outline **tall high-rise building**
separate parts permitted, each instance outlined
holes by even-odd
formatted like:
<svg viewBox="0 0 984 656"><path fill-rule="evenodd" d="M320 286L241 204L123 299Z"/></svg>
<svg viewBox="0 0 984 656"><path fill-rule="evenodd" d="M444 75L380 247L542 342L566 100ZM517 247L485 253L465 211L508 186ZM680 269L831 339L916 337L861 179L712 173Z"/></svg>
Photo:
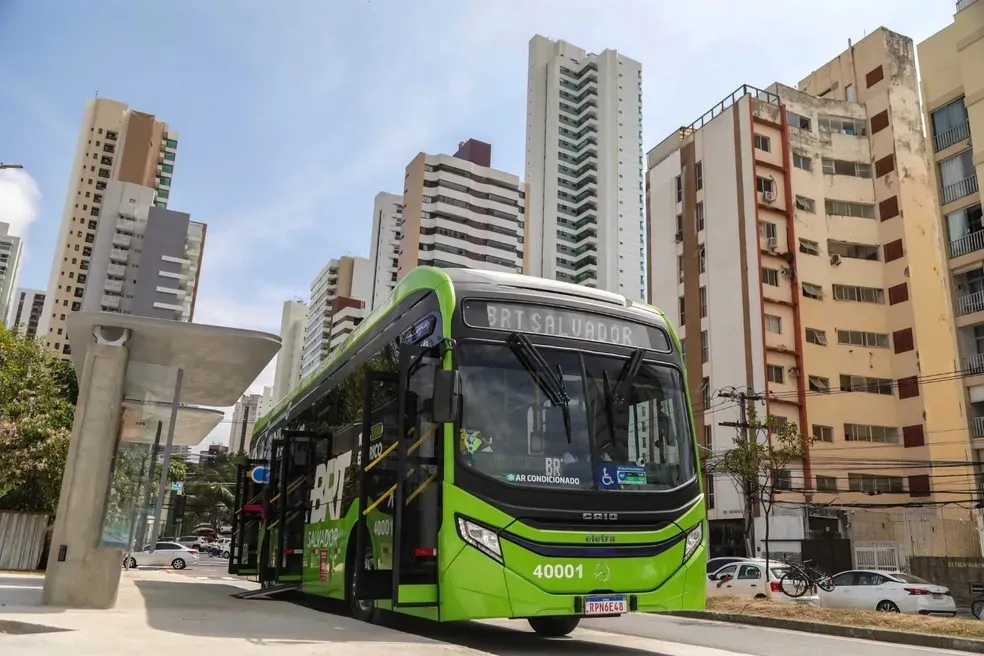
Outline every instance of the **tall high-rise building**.
<svg viewBox="0 0 984 656"><path fill-rule="evenodd" d="M642 300L645 296L642 122L641 64L610 49L595 55L568 43L536 35L529 43L529 57L526 146L526 181L528 185L529 224L525 239L526 257L524 269L527 274L595 287Z"/></svg>
<svg viewBox="0 0 984 656"><path fill-rule="evenodd" d="M0 323L6 324L14 310L21 258L23 247L21 239L9 233L10 225L0 221Z"/></svg>
<svg viewBox="0 0 984 656"><path fill-rule="evenodd" d="M272 395L274 403L280 402L301 378L301 365L308 314L308 306L301 300L288 300L284 302L280 332L282 347L277 357Z"/></svg>
<svg viewBox="0 0 984 656"><path fill-rule="evenodd" d="M877 493L882 504L941 503L964 498L974 471L961 465L970 446L963 410L963 383L952 371L957 360L946 270L922 130L913 43L881 27L799 83L798 90L777 83L765 91L743 85L697 121L677 131L649 152L648 188L650 297L680 328L699 439L711 453L724 453L734 445L735 431L720 424L734 420L735 405L714 392L735 386L765 395L756 408L817 438L804 460L777 474L783 502L832 504L862 501ZM712 525L742 516L742 507L732 480L708 480L707 491Z"/></svg>
<svg viewBox="0 0 984 656"><path fill-rule="evenodd" d="M984 0L957 3L957 11L951 24L917 46L922 82L922 96L932 169L930 174L943 223L940 229L945 242L945 254L953 295L957 342L960 356L958 368L964 370L971 435L977 461L984 461L984 217L979 184L984 177L984 22Z"/></svg>
<svg viewBox="0 0 984 656"><path fill-rule="evenodd" d="M371 262L366 258L347 255L330 261L318 274L312 282L307 324L301 358L301 377L306 376L317 368L328 356L331 350L343 341L365 315L374 277Z"/></svg>
<svg viewBox="0 0 984 656"><path fill-rule="evenodd" d="M384 301L395 286L398 277L400 240L403 208L403 199L401 195L379 192L374 199L372 237L370 257L373 266L374 276L369 309L374 309Z"/></svg>
<svg viewBox="0 0 984 656"><path fill-rule="evenodd" d="M86 311L104 311L182 321L192 321L207 227L202 223L191 221L189 214L154 206L155 189L130 183L109 180L103 193L100 221L95 231L86 272L78 274L74 280L82 286L76 288L75 297L82 299L82 309Z"/></svg>
<svg viewBox="0 0 984 656"><path fill-rule="evenodd" d="M86 284L78 282L78 276L87 274L96 230L100 221L104 195L108 182L115 180L152 188L154 192L153 205L161 209L167 208L178 142L178 134L153 115L131 110L126 104L104 98L98 98L87 102L79 136L45 299L45 308L39 331L66 359L71 352L65 331L65 317L69 312L80 310Z"/></svg>
<svg viewBox="0 0 984 656"><path fill-rule="evenodd" d="M254 426L259 418L262 407L262 394L244 394L234 406L232 420L230 426L229 441L228 446L231 453L236 454L242 452L249 453Z"/></svg>
<svg viewBox="0 0 984 656"><path fill-rule="evenodd" d="M523 246L526 215L525 187L518 176L491 168L491 145L471 139L460 144L454 156L418 154L406 167L398 274L399 279L419 265L489 269L523 273Z"/></svg>
<svg viewBox="0 0 984 656"><path fill-rule="evenodd" d="M44 304L44 292L40 290L18 288L11 305L11 309L6 324L7 328L18 332L33 340L37 335L37 331Z"/></svg>

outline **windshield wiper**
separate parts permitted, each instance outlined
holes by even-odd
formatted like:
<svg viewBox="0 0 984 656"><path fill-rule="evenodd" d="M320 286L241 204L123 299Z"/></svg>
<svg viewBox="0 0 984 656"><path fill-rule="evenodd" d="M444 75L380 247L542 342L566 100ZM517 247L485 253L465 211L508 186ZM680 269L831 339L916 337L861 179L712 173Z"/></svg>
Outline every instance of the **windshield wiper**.
<svg viewBox="0 0 984 656"><path fill-rule="evenodd" d="M603 388L606 417L606 423L608 427L609 440L598 447L599 450L614 444L616 440L615 426L614 399L614 395L610 378L607 370L603 370Z"/></svg>
<svg viewBox="0 0 984 656"><path fill-rule="evenodd" d="M643 349L635 349L631 357L625 363L619 373L611 393L613 401L621 406L624 401L620 393L628 379L635 376L638 372L642 364L645 353Z"/></svg>
<svg viewBox="0 0 984 656"><path fill-rule="evenodd" d="M572 443L572 435L569 403L571 399L567 393L562 370L558 365L556 374L551 370L549 365L526 335L514 331L507 340L507 342L517 358L528 371L554 407L558 407L562 409L565 432L568 443Z"/></svg>

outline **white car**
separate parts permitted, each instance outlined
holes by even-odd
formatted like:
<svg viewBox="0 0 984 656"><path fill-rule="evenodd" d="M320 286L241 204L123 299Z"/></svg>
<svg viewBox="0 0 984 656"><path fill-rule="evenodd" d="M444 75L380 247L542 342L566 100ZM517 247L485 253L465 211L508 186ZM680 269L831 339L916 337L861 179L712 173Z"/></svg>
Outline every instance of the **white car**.
<svg viewBox="0 0 984 656"><path fill-rule="evenodd" d="M821 592L821 605L827 608L863 609L900 613L956 615L956 603L947 587L934 584L914 575L898 572L879 570L851 570L840 573L833 577L835 588L830 592Z"/></svg>
<svg viewBox="0 0 984 656"><path fill-rule="evenodd" d="M131 552L126 558L123 564L131 568L146 566L171 567L178 570L184 569L189 566L198 564L199 558L198 552L175 542L162 542L155 543L152 548L149 544L143 550L136 552Z"/></svg>
<svg viewBox="0 0 984 656"><path fill-rule="evenodd" d="M707 577L706 594L707 598L729 596L758 599L770 599L774 601L794 601L807 604L819 605L819 599L813 595L805 595L795 599L783 593L780 586L780 578L790 568L782 562L770 560L768 579L765 575L765 559L756 559L726 565Z"/></svg>

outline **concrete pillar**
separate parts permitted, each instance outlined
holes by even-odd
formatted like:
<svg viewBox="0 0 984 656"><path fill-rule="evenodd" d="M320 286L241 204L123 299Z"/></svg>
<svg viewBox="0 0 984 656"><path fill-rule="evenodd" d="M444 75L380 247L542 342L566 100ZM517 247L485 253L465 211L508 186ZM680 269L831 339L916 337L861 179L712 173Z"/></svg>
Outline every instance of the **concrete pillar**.
<svg viewBox="0 0 984 656"><path fill-rule="evenodd" d="M79 395L54 526L43 591L43 603L47 605L78 608L112 608L116 602L123 561L123 550L100 548L102 529L113 459L119 433L128 357L127 341L130 331L110 328L104 331L97 327L93 330L96 343L87 349L82 378L79 382Z"/></svg>

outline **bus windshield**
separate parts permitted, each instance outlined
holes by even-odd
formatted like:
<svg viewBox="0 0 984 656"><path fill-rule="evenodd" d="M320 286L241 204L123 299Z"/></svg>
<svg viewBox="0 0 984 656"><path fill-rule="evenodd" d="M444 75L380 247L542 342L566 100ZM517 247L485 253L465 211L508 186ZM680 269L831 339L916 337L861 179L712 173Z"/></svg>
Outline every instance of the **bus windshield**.
<svg viewBox="0 0 984 656"><path fill-rule="evenodd" d="M677 488L694 478L694 453L682 375L675 368L645 361L638 350L636 357L628 358L535 346L536 351L564 392L563 403L553 403L543 384L510 345L471 342L462 340L455 351L462 380L462 407L458 449L460 462L477 473L514 485L556 489L652 492Z"/></svg>

